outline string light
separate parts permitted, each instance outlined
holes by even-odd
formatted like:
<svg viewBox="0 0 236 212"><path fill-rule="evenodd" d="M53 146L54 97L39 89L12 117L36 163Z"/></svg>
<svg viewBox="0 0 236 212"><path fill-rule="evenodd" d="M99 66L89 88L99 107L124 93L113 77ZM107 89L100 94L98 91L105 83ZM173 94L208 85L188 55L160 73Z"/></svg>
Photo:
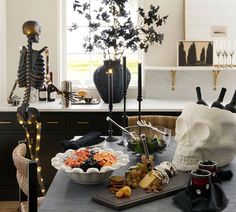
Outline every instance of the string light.
<svg viewBox="0 0 236 212"><path fill-rule="evenodd" d="M36 142L34 142L34 139L33 139L28 131L28 129L25 125L24 127L26 132L26 137L30 153L31 159L36 161L37 165L37 175L38 181L41 191L42 195L46 194L45 193L45 189L44 180L43 180L41 172L42 170L40 163L39 156L40 146L41 136L41 123L37 122L36 123L36 136L35 138ZM32 150L33 146L35 148L34 151L34 155Z"/></svg>
<svg viewBox="0 0 236 212"><path fill-rule="evenodd" d="M108 74L112 74L112 70L111 67L108 71Z"/></svg>

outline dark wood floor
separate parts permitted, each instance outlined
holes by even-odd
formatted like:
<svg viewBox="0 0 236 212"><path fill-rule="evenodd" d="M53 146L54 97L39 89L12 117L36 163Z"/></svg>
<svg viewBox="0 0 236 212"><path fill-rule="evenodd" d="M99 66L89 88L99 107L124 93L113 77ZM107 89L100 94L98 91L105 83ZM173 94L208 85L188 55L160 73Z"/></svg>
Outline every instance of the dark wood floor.
<svg viewBox="0 0 236 212"><path fill-rule="evenodd" d="M17 207L18 209L19 203L18 201L0 201L0 212L18 212Z"/></svg>

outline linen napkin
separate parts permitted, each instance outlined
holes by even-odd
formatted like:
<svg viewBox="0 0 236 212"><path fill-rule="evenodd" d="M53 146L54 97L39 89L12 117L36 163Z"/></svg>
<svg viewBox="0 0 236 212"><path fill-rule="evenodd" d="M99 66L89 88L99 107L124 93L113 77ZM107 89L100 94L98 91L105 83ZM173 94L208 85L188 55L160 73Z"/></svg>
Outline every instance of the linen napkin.
<svg viewBox="0 0 236 212"><path fill-rule="evenodd" d="M231 170L226 171L220 170L218 170L217 175L216 181L210 185L210 195L208 198L204 197L193 197L191 194L191 186L189 183L186 189L186 190L180 192L176 195L175 195L173 199L175 204L176 205L185 212L219 212L223 210L227 207L229 201L226 196L222 188L221 181L224 181L229 180L232 178L233 174Z"/></svg>
<svg viewBox="0 0 236 212"><path fill-rule="evenodd" d="M90 146L101 143L101 142L105 140L105 138L100 136L102 136L102 133L96 131L92 131L90 132L78 139L74 140L66 140L62 142L62 144L65 150L70 149L74 149L74 150L78 149L82 147Z"/></svg>

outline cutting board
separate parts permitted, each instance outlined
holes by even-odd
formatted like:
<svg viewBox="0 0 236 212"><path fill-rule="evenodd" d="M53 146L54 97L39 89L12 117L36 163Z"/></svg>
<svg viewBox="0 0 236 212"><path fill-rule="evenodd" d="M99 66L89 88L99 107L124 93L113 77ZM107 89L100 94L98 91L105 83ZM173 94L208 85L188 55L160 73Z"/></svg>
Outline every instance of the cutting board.
<svg viewBox="0 0 236 212"><path fill-rule="evenodd" d="M189 173L179 171L176 176L172 177L169 182L167 186L164 189L164 190L157 193L147 193L141 188L132 189L132 193L131 197L127 198L116 198L114 194L112 194L108 188L104 188L104 190L100 191L92 197L92 201L93 201L106 206L113 209L118 210L126 209L132 207L149 202L155 200L172 195L185 188L186 188L188 181L189 177Z"/></svg>

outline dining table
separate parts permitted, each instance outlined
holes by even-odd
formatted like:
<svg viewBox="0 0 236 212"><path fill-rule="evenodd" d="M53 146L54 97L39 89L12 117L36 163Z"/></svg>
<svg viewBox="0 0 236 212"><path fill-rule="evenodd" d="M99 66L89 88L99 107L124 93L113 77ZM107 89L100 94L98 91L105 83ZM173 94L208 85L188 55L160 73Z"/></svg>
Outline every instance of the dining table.
<svg viewBox="0 0 236 212"><path fill-rule="evenodd" d="M107 182L95 185L84 185L73 182L67 175L64 171L58 170L52 182L38 211L41 212L53 212L51 211L60 212L108 212L117 211L110 208L92 201L91 197L97 193L102 191L107 188ZM181 210L174 204L173 199L174 195L162 198L122 210L122 211L135 212L145 212L143 211L154 212L160 211L165 212L180 212ZM119 169L113 172L113 175L124 175L125 171L127 171L129 167L134 165L141 159L131 152L124 146L116 145L121 141L121 137L118 137L119 140L116 142L104 142L103 148L111 148L115 150L120 150L129 155L130 162L126 166ZM233 177L231 180L223 182L222 186L229 201L227 208L223 211L230 212L236 212L236 177ZM171 161L174 155L176 144L173 136L166 150L162 153L158 153L155 157L155 163L159 163L163 161ZM236 158L226 168L236 174Z"/></svg>

